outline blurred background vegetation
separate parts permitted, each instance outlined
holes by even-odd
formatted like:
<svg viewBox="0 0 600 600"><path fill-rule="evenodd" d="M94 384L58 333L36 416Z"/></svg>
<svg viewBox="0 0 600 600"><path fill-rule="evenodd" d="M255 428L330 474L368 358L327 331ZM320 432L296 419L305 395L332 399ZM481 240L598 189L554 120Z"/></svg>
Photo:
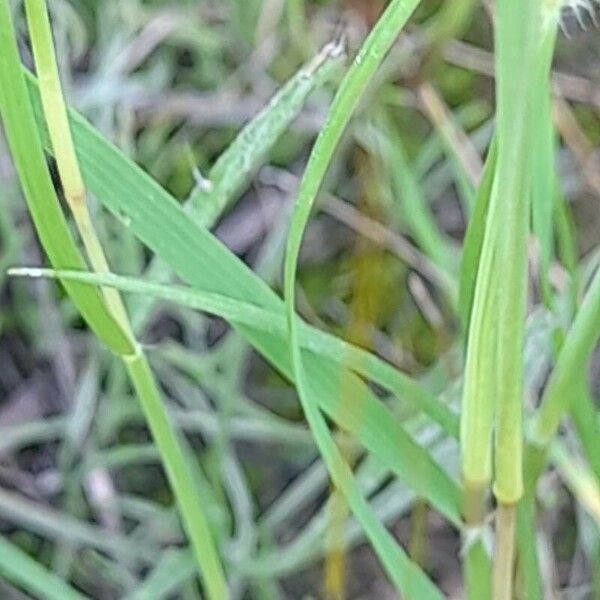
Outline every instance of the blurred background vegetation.
<svg viewBox="0 0 600 600"><path fill-rule="evenodd" d="M433 391L456 389L458 372L457 317L451 299L462 238L493 125L493 70L490 7L465 0L446 2L427 0L422 5L395 46L339 150L303 248L300 278L300 310L307 320L371 350L421 380ZM177 550L182 538L165 480L122 368L84 329L61 291L53 283L9 279L6 267L43 263L4 142L0 139L0 531L94 598L198 598L191 562ZM62 76L69 101L112 141L183 202L199 184L242 127L262 110L276 91L330 40L344 36L351 56L385 4L376 0L52 0L50 4ZM303 419L293 388L221 321L161 303L145 325L142 337L176 422L186 431L212 484L212 512L229 559L236 564L233 588L237 598L322 598L323 539L328 529L328 480ZM600 38L588 16L565 15L553 79L555 93L554 118L560 135L556 166L572 211L578 257L586 257L599 243L600 221ZM297 184L342 68L318 86L236 198L212 227L217 237L278 291L287 224ZM458 535L395 481L382 480L373 493L376 510L448 595L461 598ZM547 510L539 533L548 543L543 569L568 598L584 598L591 579L584 566L586 518L551 472L543 480ZM355 523L347 522L349 598L393 598ZM114 269L123 274L141 274L151 257L120 223L98 210L95 216ZM548 321L533 283L527 354L530 397L542 384L551 358ZM454 473L458 449L435 429L416 422L414 433ZM600 358L591 365L590 380L598 401L600 394ZM32 65L22 15L18 10L24 63ZM1 598L20 598L24 595L0 580ZM552 283L560 288L565 274L557 264ZM140 299L129 298L134 313Z"/></svg>

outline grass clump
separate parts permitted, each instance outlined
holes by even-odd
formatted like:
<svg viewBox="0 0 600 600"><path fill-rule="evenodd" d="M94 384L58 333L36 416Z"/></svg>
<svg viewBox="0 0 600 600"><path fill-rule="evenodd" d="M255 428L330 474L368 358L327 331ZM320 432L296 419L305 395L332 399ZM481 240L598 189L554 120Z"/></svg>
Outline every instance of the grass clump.
<svg viewBox="0 0 600 600"><path fill-rule="evenodd" d="M576 564L587 591L596 590L600 571L598 407L585 375L600 336L600 277L594 252L580 258L568 187L562 185L567 156L589 156L591 143L574 115L554 121L553 64L565 11L581 8L554 2L501 0L490 9L495 45L487 52L458 39L479 39L488 14L471 0L451 9L415 0L345 4L351 18L340 35L322 34L334 8L298 1L168 7L159 2L55 4L24 0L24 22L8 2L0 4L0 114L16 177L0 222L11 303L1 325L31 338L34 354L44 350L42 328L74 372L63 381L65 405L33 419L12 422L0 406L1 455L18 457L14 489L0 492L0 572L5 586L41 597L216 598L376 597L383 590L402 598L541 598L558 591L574 598L573 584L557 575ZM26 267L27 235L15 245L12 221L20 198L18 183L49 266ZM88 51L73 82L73 97L92 122L66 104L57 61L69 72L65 41ZM446 61L496 79L492 95L474 85L447 93ZM27 487L27 448L51 464L50 475ZM573 516L567 527L575 546L567 548L544 517L561 511ZM32 304L29 283L49 292L48 280L57 280L65 291ZM19 43L32 49L33 76L18 54ZM364 588L355 573L364 568L375 585ZM538 540L551 540L557 552L540 554ZM40 371L60 372L51 352ZM327 273L304 286L309 268ZM384 283L370 277L394 264ZM102 345L83 332L77 314ZM584 179L587 164L569 178ZM364 237L355 246L348 229ZM28 34L21 41L12 20ZM47 161L57 165L54 182Z"/></svg>

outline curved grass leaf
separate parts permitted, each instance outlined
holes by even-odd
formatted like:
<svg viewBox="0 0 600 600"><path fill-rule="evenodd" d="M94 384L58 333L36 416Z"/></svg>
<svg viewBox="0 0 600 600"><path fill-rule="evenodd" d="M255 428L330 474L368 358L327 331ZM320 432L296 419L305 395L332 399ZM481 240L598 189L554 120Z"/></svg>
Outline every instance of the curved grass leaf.
<svg viewBox="0 0 600 600"><path fill-rule="evenodd" d="M376 357L336 337L314 329L301 322L300 343L305 350L314 375L322 381L323 408L344 428L358 432L361 440L367 448L378 448L374 453L381 460L416 492L426 498L456 525L460 523L459 508L461 499L459 488L431 458L399 425L390 411L380 402L370 400L365 388L348 391L349 402L341 404L338 399L344 373L335 362L343 355L347 365L390 391L394 392L394 375L397 371ZM70 271L53 272L49 269L11 269L11 275L55 277L94 285L112 287L125 292L142 294L166 300L225 319L231 324L263 332L265 340L275 348L286 338L286 322L283 314L266 310L250 303L233 299L225 296L177 286L156 284L133 278L115 275ZM327 377L323 379L321 372L323 364L327 364ZM452 416L451 431L456 434L456 418Z"/></svg>
<svg viewBox="0 0 600 600"><path fill-rule="evenodd" d="M417 0L393 0L387 8L365 41L336 94L325 123L317 139L301 181L289 233L284 269L285 304L289 338L289 350L293 375L304 413L333 482L362 526L389 577L399 592L411 596L427 598L439 597L440 593L410 560L373 513L356 482L352 472L335 443L319 407L318 397L323 394L323 384L332 382L334 374L324 381L314 375L310 359L301 351L299 325L295 311L295 289L297 265L303 236L312 208L333 155L345 129L365 90L396 37L418 4ZM342 379L336 388L329 391L344 401L337 412L342 416L354 407L355 398L346 398L347 383ZM354 433L365 429L364 407L358 405L357 421L349 430ZM384 423L379 421L378 428Z"/></svg>
<svg viewBox="0 0 600 600"><path fill-rule="evenodd" d="M153 180L102 136L79 115L71 110L70 117L79 157L87 184L102 203L118 217L125 219L131 231L168 264L196 290L219 294L234 299L250 302L273 312L283 314L283 303L270 288L206 230L195 225L173 198ZM381 377L402 398L410 398L415 391L432 407L432 414L438 413L439 422L447 424L448 431L456 431L456 418L417 384L401 373L368 353L363 353L365 376L371 365L383 365L374 381ZM268 360L285 373L290 374L285 342L276 340L267 344L264 335L242 325L239 330L249 342L265 355ZM29 74L30 94L42 134L46 137L35 78ZM370 405L376 401L371 394L366 402ZM457 506L450 513L456 515L461 514ZM335 362L339 363L343 357L338 355ZM368 448L377 455L377 449Z"/></svg>
<svg viewBox="0 0 600 600"><path fill-rule="evenodd" d="M124 220L132 231L183 278L197 288L219 293L242 300L248 299L271 310L282 312L282 303L271 290L207 232L195 226L173 199L160 187L117 151L78 117L71 117L78 152L88 186L109 209ZM287 355L287 344L245 327L238 328L248 340L285 374L291 375ZM394 468L398 470L398 457L393 449L388 449L389 439L380 437L375 430L367 438L364 427L357 433L368 449L376 455L381 454L394 461ZM341 369L333 362L320 359L314 366L316 388L323 387L332 374L325 367L336 373ZM349 373L343 377L368 406L377 406L378 402L359 380ZM320 404L331 409L331 399L320 393L317 397ZM30 89L34 106L39 113L39 102L34 84ZM395 439L402 428L391 421L396 430ZM404 457L406 463L410 463L410 457ZM457 506L452 512L459 514ZM436 487L432 481L430 487Z"/></svg>
<svg viewBox="0 0 600 600"><path fill-rule="evenodd" d="M459 314L466 340L468 335L469 323L472 308L478 269L481 254L492 187L495 172L497 153L497 144L493 137L486 161L481 181L478 190L474 209L466 231L461 262L459 292Z"/></svg>

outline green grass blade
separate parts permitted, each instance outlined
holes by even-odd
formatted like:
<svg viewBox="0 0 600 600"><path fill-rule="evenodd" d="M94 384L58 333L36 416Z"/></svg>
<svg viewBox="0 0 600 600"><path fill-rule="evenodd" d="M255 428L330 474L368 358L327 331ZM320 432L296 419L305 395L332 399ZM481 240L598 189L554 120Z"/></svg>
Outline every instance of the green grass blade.
<svg viewBox="0 0 600 600"><path fill-rule="evenodd" d="M540 406L534 417L532 426L531 439L532 443L541 448L547 447L555 435L562 417L568 408L570 398L579 378L583 377L583 373L588 360L600 335L600 269L597 269L589 288L579 309L559 353L556 363L549 381L545 389Z"/></svg>
<svg viewBox="0 0 600 600"><path fill-rule="evenodd" d="M459 312L466 340L468 334L469 324L473 302L478 269L482 248L492 186L495 170L497 154L497 145L494 138L491 144L486 161L481 181L478 190L474 209L466 231L461 262L459 292Z"/></svg>
<svg viewBox="0 0 600 600"><path fill-rule="evenodd" d="M111 287L102 291L109 312L130 339L133 351L121 356L140 402L153 439L157 446L187 534L194 549L207 594L210 598L219 600L228 596L227 586L219 555L210 530L208 518L203 509L207 496L200 493L199 478L195 480L190 467L194 464L185 454L185 442L171 422L156 382L143 352L133 336L127 313L118 292ZM36 66L40 79L40 91L43 109L64 193L94 271L105 272L110 269L87 207L87 193L80 170L68 119L68 114L58 73L51 27L45 0L25 0L26 13ZM61 210L56 196L49 196L40 208L44 213ZM19 76L23 91L23 102L29 105L23 74ZM29 107L29 121L34 129L33 118ZM19 66L15 63L14 70L20 72Z"/></svg>
<svg viewBox="0 0 600 600"><path fill-rule="evenodd" d="M530 73L537 65L536 57L541 16L540 2L531 2L524 11L520 1L501 2L497 23L496 61L498 84L498 160L495 185L498 199L492 199L492 209L502 231L498 234L500 279L503 291L499 294L498 309L499 330L498 341L498 375L497 384L503 388L497 399L495 481L493 490L500 501L509 504L519 499L523 491L522 468L523 339L526 308L527 242L529 227L529 189L530 127L528 116L533 106L530 101L531 91Z"/></svg>
<svg viewBox="0 0 600 600"><path fill-rule="evenodd" d="M138 167L125 157L77 114L71 111L71 123L86 183L95 196L114 214L126 220L130 230L169 265L182 279L198 290L219 294L242 301L250 301L260 307L284 315L282 302L272 290L206 230L197 226L170 195ZM363 398L369 410L384 411L382 418L394 431L391 440L383 440L371 426L359 435L368 450L377 455L385 455L387 463L392 459L396 471L412 478L415 469L408 455L403 457L395 449L388 450L389 445L406 436L390 412L370 393ZM289 363L286 343L277 337L269 336L248 326L241 326L237 328L248 341L285 375L293 378ZM339 356L335 362L320 358L315 368L325 382L329 376L326 368L339 373ZM29 76L30 93L42 133L43 123L35 79ZM348 374L349 387L361 393L365 386L360 380ZM335 398L320 397L323 406L333 413L335 409ZM436 495L437 479L428 482L427 496ZM454 506L448 512L454 521L460 513L458 506ZM461 494L457 485L452 484L456 492L449 498L453 506L456 496ZM395 385L402 386L407 379L398 376ZM402 457L405 463L399 466Z"/></svg>
<svg viewBox="0 0 600 600"><path fill-rule="evenodd" d="M71 122L81 163L88 186L105 206L115 214L126 219L130 230L196 289L219 294L243 301L250 299L254 303L273 311L283 313L282 302L268 287L209 233L193 224L169 194L93 129L83 118L71 111ZM430 395L426 395L419 386L390 366L365 353L365 361L367 365L376 361L385 366L381 370L381 378L404 396L420 390L420 394L433 407L432 414L437 410L440 422L446 422L449 431L456 430L456 419ZM34 77L29 76L30 92L42 132L44 132L38 93ZM281 349L286 346L280 343L276 348L269 344L268 358L278 367L286 364ZM263 341L247 329L244 333L259 350Z"/></svg>
<svg viewBox="0 0 600 600"><path fill-rule="evenodd" d="M0 536L0 573L7 579L30 593L35 594L37 598L47 600L84 600L85 596L81 594L28 555L17 546L8 541L5 537Z"/></svg>
<svg viewBox="0 0 600 600"><path fill-rule="evenodd" d="M351 431L359 428L362 432L361 439L369 449L377 447L376 455L420 495L426 498L455 524L460 524L460 489L402 429L398 428L393 416L384 405L358 393L350 394L352 400L347 407L338 406L336 386L340 387L340 366L334 363L342 358L346 365L393 393L404 392L400 398L416 396L415 403L429 399L416 384L376 357L337 338L301 323L300 343L309 353L311 364L317 364L320 357L327 359L331 365L320 369L329 373L323 384L322 395L329 394L323 406L338 422ZM167 300L220 317L235 325L263 332L277 344L286 340L286 322L283 313L265 310L249 303L224 296L193 289L150 283L138 279L114 275L67 271L58 273L41 269L12 269L11 275L57 277L94 285L113 287L122 291L146 295ZM450 413L446 416L451 434L457 436L457 418ZM318 372L315 377L323 378Z"/></svg>
<svg viewBox="0 0 600 600"><path fill-rule="evenodd" d="M189 203L195 219L202 225L210 228L248 182L264 161L268 153L298 115L312 92L330 79L339 68L345 57L345 50L342 43L336 41L328 44L306 66L302 68L273 96L267 107L245 126L230 145L219 157L210 171L208 180L197 187L190 197Z"/></svg>
<svg viewBox="0 0 600 600"><path fill-rule="evenodd" d="M555 136L552 118L550 80L549 75L555 46L557 27L555 27L550 35L545 36L540 58L540 65L537 70L538 79L533 85L535 97L533 101L536 108L533 117L531 136L532 142L532 157L531 161L532 175L532 197L531 201L532 211L532 230L538 241L540 254L539 277L541 291L547 305L550 301L549 268L554 255L554 239L553 224L555 201L559 196L559 190L555 165Z"/></svg>
<svg viewBox="0 0 600 600"><path fill-rule="evenodd" d="M29 209L45 251L54 268L86 269L85 261L79 252L69 230L51 181L24 80L8 3L3 1L0 6L0 111L6 135ZM107 308L98 290L67 284L65 288L78 310L94 332L110 349L119 354L132 354L134 350L132 343ZM56 201L48 202L49 198Z"/></svg>
<svg viewBox="0 0 600 600"><path fill-rule="evenodd" d="M163 465L175 494L182 521L195 553L200 573L207 590L207 596L214 600L224 599L228 597L227 585L222 564L209 523L205 508L209 504L204 486L199 485L201 474L194 472L192 458L188 453L186 457L186 444L178 430L172 425L146 357L142 354L126 361L127 369L138 397L142 399L144 411L153 439L160 450Z"/></svg>
<svg viewBox="0 0 600 600"><path fill-rule="evenodd" d="M21 268L8 271L12 276L47 277L62 277L66 280L113 287L122 291L173 302L180 305L221 317L231 323L246 326L284 338L285 318L281 313L265 310L253 304L223 295L185 287L150 282L140 279L109 274L100 274L72 271L57 271L35 268ZM311 327L302 323L302 344L306 349L346 366L385 389L410 405L416 410L426 414L450 436L458 438L458 418L451 410L420 384L380 358L335 336Z"/></svg>
<svg viewBox="0 0 600 600"><path fill-rule="evenodd" d="M331 106L327 120L315 144L301 182L289 233L284 270L284 284L291 362L297 389L304 413L335 486L344 496L350 508L363 527L374 549L398 591L410 597L439 597L440 593L409 559L374 515L355 481L351 470L335 444L319 408L318 397L323 392L322 385L310 370L309 363L301 351L299 327L295 312L295 278L301 242L313 205L334 152L348 122L369 82L401 29L418 3L395 0L388 7L367 38L349 71L344 78ZM349 431L356 432L363 428L362 413L359 411L359 419ZM331 391L337 397L345 387L341 384ZM339 413L345 413L352 404L348 403L339 407Z"/></svg>

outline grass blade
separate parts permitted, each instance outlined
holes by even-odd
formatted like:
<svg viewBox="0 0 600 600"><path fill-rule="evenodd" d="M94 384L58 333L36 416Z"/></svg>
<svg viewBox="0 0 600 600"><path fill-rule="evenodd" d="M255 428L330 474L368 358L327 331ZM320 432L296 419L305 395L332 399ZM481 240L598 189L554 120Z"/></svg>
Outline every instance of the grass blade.
<svg viewBox="0 0 600 600"><path fill-rule="evenodd" d="M328 44L305 66L298 71L273 97L266 108L244 127L227 149L221 154L210 171L208 180L197 187L188 200L194 218L202 225L210 228L262 164L270 150L298 115L312 92L329 80L339 68L345 57L345 47L340 39Z"/></svg>
<svg viewBox="0 0 600 600"><path fill-rule="evenodd" d="M48 258L55 268L86 269L86 265L71 236L51 181L39 136L35 123L22 73L9 6L6 1L0 4L0 111L6 135L26 198L29 210ZM83 317L100 340L116 353L129 354L133 352L132 343L107 308L98 290L68 284L65 289ZM54 202L47 201L54 198Z"/></svg>
<svg viewBox="0 0 600 600"><path fill-rule="evenodd" d="M182 278L196 289L219 294L243 301L249 300L260 307L283 315L283 307L280 299L236 257L220 244L209 232L195 225L171 196L108 142L78 115L71 111L71 124L86 183L100 201L117 216L125 220L130 230L169 265ZM395 469L400 473L406 465L410 477L416 470L407 456L401 468L398 463L401 455L393 448L388 449L389 444L396 444L403 430L386 409L384 420L394 432L391 440L383 440L368 426L358 434L369 451L393 461ZM268 336L247 326L240 326L237 330L274 365L287 376L292 377L285 343L276 337ZM35 79L29 76L31 98L39 121L40 130L44 135L43 122ZM320 358L315 361L314 371L325 381L329 378L324 368L339 372L335 362ZM322 406L335 416L335 401L323 395L318 396ZM379 411L385 408L370 394L362 398L368 407ZM347 374L351 388L362 394L364 387L361 381ZM450 512L460 520L458 506L454 506ZM432 491L436 488L436 479L427 484ZM366 432L372 433L367 439Z"/></svg>
<svg viewBox="0 0 600 600"><path fill-rule="evenodd" d="M166 473L174 492L186 531L194 548L208 594L212 598L223 598L227 596L225 577L203 508L202 500L190 470L190 464L184 453L182 440L170 421L155 380L144 355L133 336L125 308L117 291L109 287L103 291L107 311L114 321L102 325L112 328L102 332L104 337L115 337L124 331L130 347L120 353L142 406L151 433L160 451ZM69 127L68 116L58 75L50 23L45 1L26 0L26 11L37 69L40 75L42 104L48 125L50 141L53 147L63 188L93 269L102 272L108 271L108 264L88 211L85 188ZM42 180L52 193L45 197L29 196L30 189L25 189L29 204L42 214L62 215L59 202L55 195L43 157L42 148L36 128L17 51L9 12L2 12L0 17L2 21L3 41L11 51L2 75L14 74L17 80L10 107L21 107L21 113L14 116L20 120L11 123L28 125L25 130L16 130L12 141L17 151L24 145L33 144L37 150L36 172L28 172L27 163L22 154L16 153L15 160L21 176L35 181ZM54 223L35 221L40 236L52 236L57 223L62 224L61 239L51 239L47 252L55 252L55 246L75 245L63 220L55 219Z"/></svg>
<svg viewBox="0 0 600 600"><path fill-rule="evenodd" d="M481 182L478 189L473 213L469 221L464 240L460 272L459 299L459 312L466 340L468 336L469 325L475 290L475 286L482 248L491 192L495 171L497 155L497 145L494 138L491 144L485 164Z"/></svg>
<svg viewBox="0 0 600 600"><path fill-rule="evenodd" d="M569 401L572 396L571 390L575 388L580 377L600 335L600 269L597 269L592 281L562 346L550 379L545 389L540 406L534 417L531 436L532 443L539 448L547 448L555 435L562 417L567 410Z"/></svg>
<svg viewBox="0 0 600 600"><path fill-rule="evenodd" d="M130 230L168 264L181 277L196 289L243 301L249 298L257 305L273 312L283 314L283 307L280 299L236 257L207 231L195 225L171 196L99 134L80 116L71 110L70 118L78 152L87 184L101 202L116 215L126 219ZM449 431L456 430L456 418L432 397L424 393L419 386L393 368L367 353L363 355L365 375L369 365L380 364L375 381L379 377L403 397L409 397L415 391L432 407L432 415L438 413L440 422L446 423ZM268 360L287 375L291 374L285 351L286 344L276 339L269 338L246 326L241 326L239 330L249 342L265 355ZM31 98L44 135L43 123L35 78L28 76ZM369 406L379 404L372 396L365 400ZM366 446L377 455L381 452L376 447ZM456 515L461 513L456 506L451 513ZM330 400L324 400L324 406L331 405ZM382 443L374 437L374 443L378 446ZM409 473L414 470L408 460ZM311 328L311 337L318 331ZM357 390L362 385L356 380Z"/></svg>
<svg viewBox="0 0 600 600"><path fill-rule="evenodd" d="M315 200L336 147L366 87L401 29L418 3L413 1L394 0L388 7L367 38L353 64L344 78L331 106L327 120L315 144L301 182L289 233L284 270L284 289L292 368L298 393L304 412L318 447L337 489L342 493L350 508L361 524L374 549L398 591L410 597L439 597L439 592L409 559L373 514L355 481L351 470L335 444L316 400L321 392L301 351L299 327L295 312L295 284L297 265L302 238ZM360 421L350 431L357 431L362 425ZM339 394L345 386L331 392ZM347 407L342 405L340 412L345 412Z"/></svg>
<svg viewBox="0 0 600 600"><path fill-rule="evenodd" d="M329 375L323 386L323 396L326 390L329 396L323 407L347 429L361 428L363 443L369 448L378 448L373 452L418 493L427 499L456 525L460 523L459 509L461 497L459 488L394 421L394 417L383 404L369 400L368 396L360 397L359 392L351 394L353 401L342 411L337 404L336 386L343 375L334 363L342 357L347 365L393 393L400 389L411 396L428 399L414 382L398 379L396 370L376 357L333 336L313 329L300 321L300 343L310 354L310 364L317 364L320 359L327 359L332 364L326 368ZM68 271L57 273L49 269L11 269L10 275L57 277L89 284L111 287L124 291L160 298L220 317L235 325L263 332L276 343L282 343L286 334L286 322L283 314L266 310L249 303L224 296L189 288L151 283L137 279L115 275ZM448 426L451 434L457 435L457 419L450 413ZM378 421L380 442L375 441Z"/></svg>
<svg viewBox="0 0 600 600"><path fill-rule="evenodd" d="M19 548L0 535L0 571L6 579L13 582L29 592L35 594L37 598L48 600L83 600L85 597L33 559Z"/></svg>

